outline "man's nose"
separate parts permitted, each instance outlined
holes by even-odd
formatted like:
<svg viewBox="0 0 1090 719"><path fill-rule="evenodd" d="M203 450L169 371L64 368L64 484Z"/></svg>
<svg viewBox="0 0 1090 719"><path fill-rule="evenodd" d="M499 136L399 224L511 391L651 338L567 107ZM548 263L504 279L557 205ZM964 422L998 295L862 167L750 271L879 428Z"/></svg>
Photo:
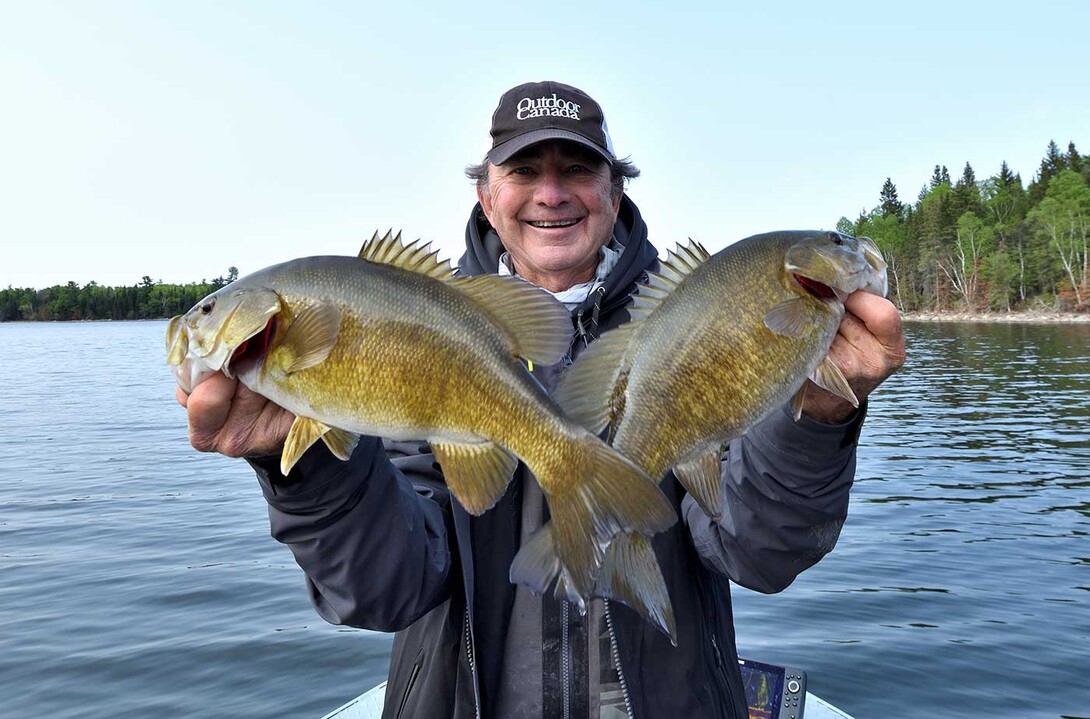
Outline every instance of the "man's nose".
<svg viewBox="0 0 1090 719"><path fill-rule="evenodd" d="M562 176L558 172L550 170L540 173L535 188L534 200L539 204L551 207L555 207L570 200L571 195Z"/></svg>

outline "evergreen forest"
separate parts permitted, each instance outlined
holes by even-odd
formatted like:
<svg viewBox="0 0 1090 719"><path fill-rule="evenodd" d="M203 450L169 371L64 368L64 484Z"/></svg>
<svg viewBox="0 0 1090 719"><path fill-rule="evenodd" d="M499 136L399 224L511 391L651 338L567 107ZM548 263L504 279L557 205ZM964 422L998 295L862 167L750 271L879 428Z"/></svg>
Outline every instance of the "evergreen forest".
<svg viewBox="0 0 1090 719"><path fill-rule="evenodd" d="M238 271L235 267L229 267L227 276L183 285L156 282L146 275L139 284L125 287L103 287L93 281L82 287L74 282L42 289L20 288L8 288L0 291L0 321L121 320L168 318L186 312L207 295L237 279Z"/></svg>
<svg viewBox="0 0 1090 719"><path fill-rule="evenodd" d="M880 204L853 221L843 216L837 224L838 231L874 238L888 261L891 300L904 312L1005 312L1031 310L1090 312L1090 156L1080 154L1072 141L1065 152L1052 140L1033 179L1027 185L1003 161L994 175L980 181L968 162L955 182L945 165L938 165L912 205L901 201L892 178L887 178L879 194ZM138 285L106 288L93 281L82 287L74 282L42 289L8 287L0 291L0 321L117 320L166 318L185 312L204 296L237 279L238 269L229 267L227 276L183 285L159 283L146 274Z"/></svg>
<svg viewBox="0 0 1090 719"><path fill-rule="evenodd" d="M981 181L967 162L959 179L953 181L945 165L936 165L929 183L923 186L914 205L902 202L890 177L880 190L880 204L852 221L843 216L836 227L840 231L874 238L889 262L890 298L904 312L1006 312L1022 310L1046 310L1062 312L1087 312L1090 308L1088 268L1090 241L1090 157L1080 154L1072 141L1064 153L1054 141L1050 142L1034 179L1028 185L1002 161L997 173Z"/></svg>

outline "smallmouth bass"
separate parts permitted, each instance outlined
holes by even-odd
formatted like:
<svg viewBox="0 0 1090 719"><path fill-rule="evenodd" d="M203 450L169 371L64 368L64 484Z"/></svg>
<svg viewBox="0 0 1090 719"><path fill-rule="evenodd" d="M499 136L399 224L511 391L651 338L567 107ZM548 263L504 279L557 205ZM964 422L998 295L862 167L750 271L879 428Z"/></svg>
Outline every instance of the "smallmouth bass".
<svg viewBox="0 0 1090 719"><path fill-rule="evenodd" d="M697 242L678 247L640 289L630 309L631 321L609 332L589 347L562 377L555 397L568 414L595 433L610 426L610 444L659 481L670 469L707 515L719 520L722 510L720 462L724 445L790 401L797 420L809 380L859 406L847 380L827 355L845 312L843 301L853 291L862 290L885 296L887 289L884 259L872 240L823 231L787 231L761 234L741 240L710 256ZM660 570L646 532L621 532L611 541L593 595L628 603L674 640L674 618ZM527 544L512 566L512 579L542 593L557 574L556 594L568 595L567 578L552 553L547 527Z"/></svg>
<svg viewBox="0 0 1090 719"><path fill-rule="evenodd" d="M578 596L589 594L608 539L619 531L658 532L676 522L676 514L653 480L588 430L566 418L517 358L555 364L566 354L572 331L569 312L543 290L512 276L458 277L426 247L402 244L399 236L375 235L356 257L300 258L255 272L204 298L186 314L172 319L167 332L168 363L175 367L180 386L187 392L208 373L221 371L296 415L282 452L281 471L287 475L302 454L319 439L341 460L349 458L361 434L428 441L453 495L470 514L483 514L501 498L521 458L541 484L553 517L555 550Z"/></svg>

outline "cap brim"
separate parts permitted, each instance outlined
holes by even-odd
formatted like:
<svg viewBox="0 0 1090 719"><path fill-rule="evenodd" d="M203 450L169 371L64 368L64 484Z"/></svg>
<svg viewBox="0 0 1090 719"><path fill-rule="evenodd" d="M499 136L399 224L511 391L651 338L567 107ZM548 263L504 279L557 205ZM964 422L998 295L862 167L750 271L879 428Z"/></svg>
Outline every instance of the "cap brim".
<svg viewBox="0 0 1090 719"><path fill-rule="evenodd" d="M605 149L596 143L577 133L566 130L554 128L546 128L527 132L501 144L491 150L487 154L488 161L495 165L500 165L522 150L539 143L551 140L564 140L574 142L594 151L608 161L612 162L616 159Z"/></svg>

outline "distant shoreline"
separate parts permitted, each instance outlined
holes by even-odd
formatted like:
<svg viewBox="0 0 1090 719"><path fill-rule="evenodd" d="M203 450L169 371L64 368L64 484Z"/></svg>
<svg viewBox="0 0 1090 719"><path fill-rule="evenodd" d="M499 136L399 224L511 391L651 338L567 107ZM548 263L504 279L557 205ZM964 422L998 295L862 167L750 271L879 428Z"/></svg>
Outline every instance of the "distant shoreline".
<svg viewBox="0 0 1090 719"><path fill-rule="evenodd" d="M1081 313L1032 310L1030 311L995 312L980 312L972 313L961 311L929 312L902 312L901 317L904 322L1023 323L1054 324L1083 324L1090 323L1090 313ZM2 322L0 324L27 324L116 322L153 321L168 321L168 317L127 320L105 318L97 319L67 320L13 320Z"/></svg>
<svg viewBox="0 0 1090 719"><path fill-rule="evenodd" d="M1090 323L1090 314L1086 313L1062 312L1035 310L1029 311L995 312L908 312L902 313L902 320L906 322L977 322L1012 323Z"/></svg>

